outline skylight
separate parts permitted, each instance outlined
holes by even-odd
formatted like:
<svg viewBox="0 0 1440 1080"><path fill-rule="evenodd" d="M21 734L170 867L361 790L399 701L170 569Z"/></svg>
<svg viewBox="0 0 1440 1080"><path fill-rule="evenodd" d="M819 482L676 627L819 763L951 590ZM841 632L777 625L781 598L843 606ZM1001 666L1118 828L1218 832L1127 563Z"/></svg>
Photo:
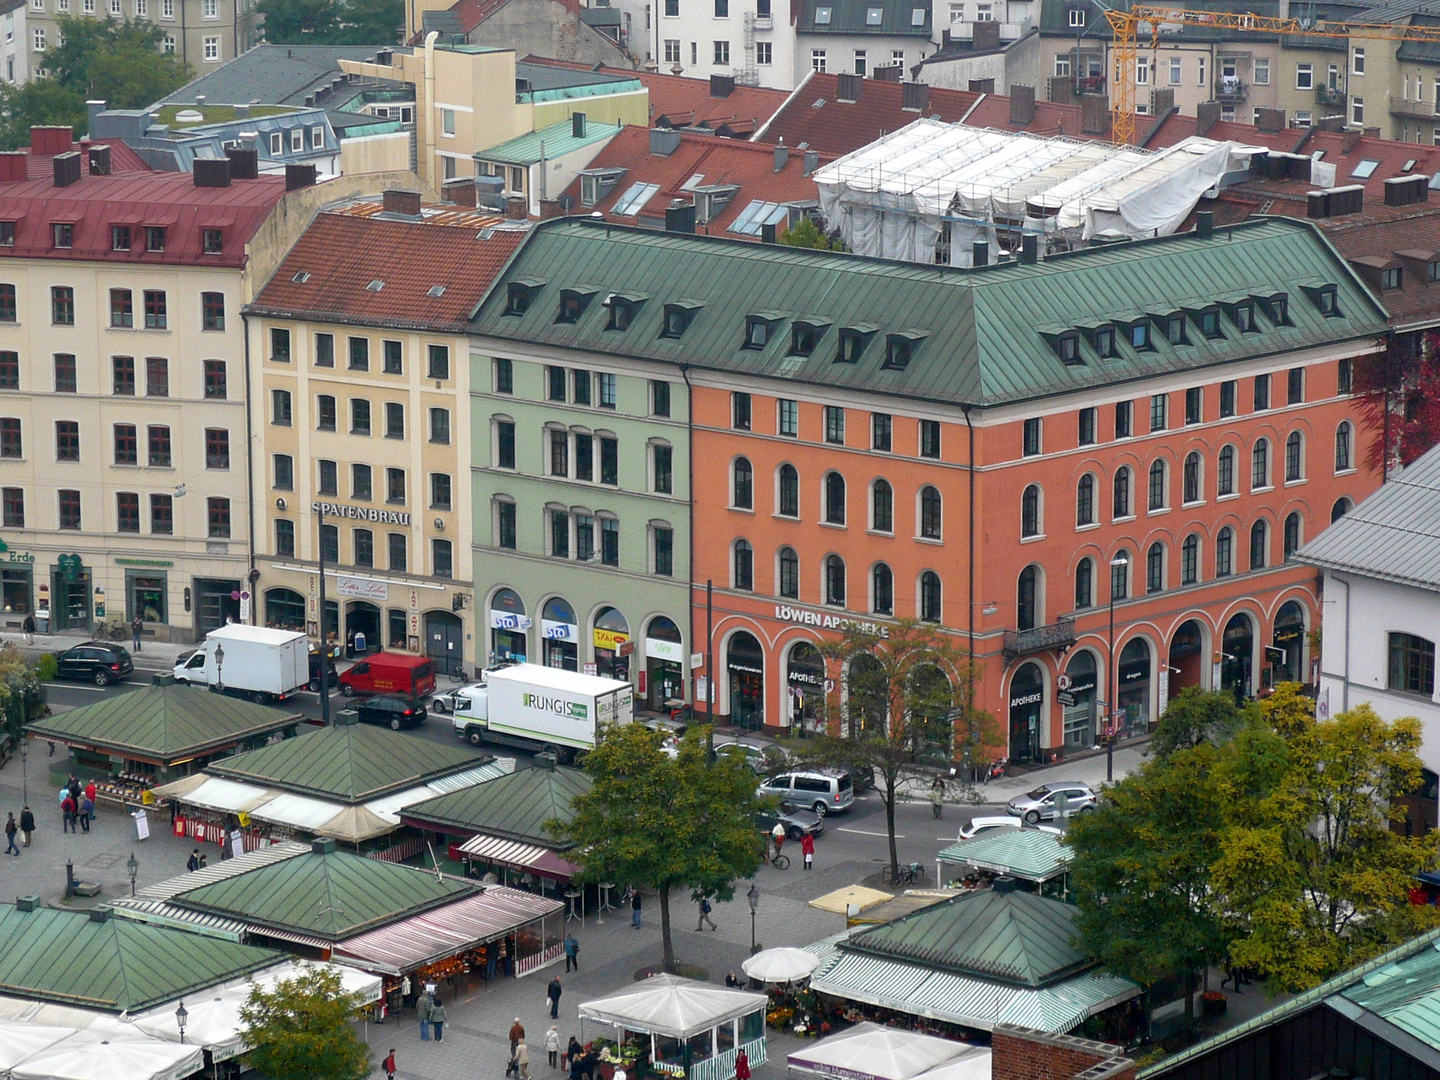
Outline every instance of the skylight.
<svg viewBox="0 0 1440 1080"><path fill-rule="evenodd" d="M384 281L380 279L374 279L366 286L367 291L378 292L382 290L384 286Z"/></svg>
<svg viewBox="0 0 1440 1080"><path fill-rule="evenodd" d="M1417 159L1407 159L1403 166L1401 172L1409 174L1417 164Z"/></svg>
<svg viewBox="0 0 1440 1080"><path fill-rule="evenodd" d="M926 9L917 7L912 9L911 26L918 27L925 25L926 15Z"/></svg>
<svg viewBox="0 0 1440 1080"><path fill-rule="evenodd" d="M693 174L684 184L682 184L680 190L687 191L693 191L693 189L703 183L704 179L703 174Z"/></svg>
<svg viewBox="0 0 1440 1080"><path fill-rule="evenodd" d="M433 298L438 298L444 295L445 290L445 286L436 284L427 291L427 296Z"/></svg>
<svg viewBox="0 0 1440 1080"><path fill-rule="evenodd" d="M660 184L637 182L628 187L613 206L612 212L621 216L637 216L646 204L659 190Z"/></svg>
<svg viewBox="0 0 1440 1080"><path fill-rule="evenodd" d="M310 277L309 272L299 271L293 276L292 280L294 283L301 284L307 283Z"/></svg>
<svg viewBox="0 0 1440 1080"><path fill-rule="evenodd" d="M866 11L866 24L872 26L877 26L882 23L884 11L883 7L868 7Z"/></svg>
<svg viewBox="0 0 1440 1080"><path fill-rule="evenodd" d="M1358 179L1362 180L1370 178L1378 167L1379 161L1375 159L1364 159L1356 166L1351 175L1351 179Z"/></svg>
<svg viewBox="0 0 1440 1080"><path fill-rule="evenodd" d="M785 205L761 200L752 200L741 212L726 231L740 235L759 236L764 225L776 225L788 218L788 209Z"/></svg>
<svg viewBox="0 0 1440 1080"><path fill-rule="evenodd" d="M830 25L832 16L832 6L818 6L815 11L814 23L818 25Z"/></svg>

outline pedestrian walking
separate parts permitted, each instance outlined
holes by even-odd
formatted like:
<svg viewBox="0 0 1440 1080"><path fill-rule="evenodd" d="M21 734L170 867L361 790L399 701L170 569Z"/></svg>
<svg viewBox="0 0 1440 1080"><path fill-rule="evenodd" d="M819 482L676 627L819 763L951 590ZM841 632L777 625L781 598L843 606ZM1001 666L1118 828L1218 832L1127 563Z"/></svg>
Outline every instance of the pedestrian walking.
<svg viewBox="0 0 1440 1080"><path fill-rule="evenodd" d="M771 832L771 836L774 844L774 857L778 857L781 853L786 837L786 826L781 822L777 821Z"/></svg>
<svg viewBox="0 0 1440 1080"><path fill-rule="evenodd" d="M395 1080L395 1076L397 1069L395 1056L396 1052L394 1048L391 1048L387 1056L382 1063L382 1067L386 1074L386 1080Z"/></svg>
<svg viewBox="0 0 1440 1080"><path fill-rule="evenodd" d="M516 1063L520 1080L529 1080L529 1074L528 1070L529 1062L529 1053L527 1044L522 1041L518 1046L516 1052Z"/></svg>
<svg viewBox="0 0 1440 1080"><path fill-rule="evenodd" d="M579 948L578 941L571 933L567 932L563 945L566 965L564 970L568 973L572 970L578 971L578 952Z"/></svg>
<svg viewBox="0 0 1440 1080"><path fill-rule="evenodd" d="M90 825L94 812L94 801L87 795L82 795L78 808L79 812L79 820L83 831L87 833L90 831Z"/></svg>
<svg viewBox="0 0 1440 1080"><path fill-rule="evenodd" d="M560 1039L556 1025L551 1025L545 1036L545 1048L547 1052L549 1065L553 1069L560 1068L558 1063L560 1047Z"/></svg>
<svg viewBox="0 0 1440 1080"><path fill-rule="evenodd" d="M61 805L62 813L62 832L75 832L78 811L75 799L67 792L66 796Z"/></svg>
<svg viewBox="0 0 1440 1080"><path fill-rule="evenodd" d="M35 829L35 821L34 814L26 804L22 809L20 821L20 827L23 838L23 847L30 847Z"/></svg>
<svg viewBox="0 0 1440 1080"><path fill-rule="evenodd" d="M137 652L141 651L141 641L143 630L143 622L138 613L134 618L131 625L132 639L132 644L133 650Z"/></svg>
<svg viewBox="0 0 1440 1080"><path fill-rule="evenodd" d="M632 897L631 901L632 913L632 926L637 929L641 928L641 918L642 904L641 895L638 890L632 890Z"/></svg>
<svg viewBox="0 0 1440 1080"><path fill-rule="evenodd" d="M942 815L943 808L944 786L943 781L940 777L936 777L930 791L930 800L932 807L932 818L939 819Z"/></svg>
<svg viewBox="0 0 1440 1080"><path fill-rule="evenodd" d="M33 615L27 614L22 624L22 629L25 635L27 645L33 644L36 630L36 623Z"/></svg>
<svg viewBox="0 0 1440 1080"><path fill-rule="evenodd" d="M187 860L186 866L187 872L194 872L198 870L200 866L200 853L198 848L193 848L192 852Z"/></svg>
<svg viewBox="0 0 1440 1080"><path fill-rule="evenodd" d="M431 1019L433 1003L429 994L422 992L417 1001L417 1013L419 1022L421 1041L427 1041L431 1040Z"/></svg>
<svg viewBox="0 0 1440 1080"><path fill-rule="evenodd" d="M814 835L806 832L801 839L801 849L804 861L804 868L806 871L813 869L813 862L815 847Z"/></svg>
<svg viewBox="0 0 1440 1080"><path fill-rule="evenodd" d="M512 1062L515 1057L518 1046L525 1038L525 1030L522 1025L519 1017L515 1017L514 1021L508 1035L510 1046L510 1055Z"/></svg>
<svg viewBox="0 0 1440 1080"><path fill-rule="evenodd" d="M583 1056L584 1052L583 1048L573 1033L569 1038L565 1052L562 1058L562 1065L567 1063L573 1077L577 1060Z"/></svg>
<svg viewBox="0 0 1440 1080"><path fill-rule="evenodd" d="M748 1056L742 1048L737 1054L735 1065L735 1080L751 1080L751 1073L748 1061Z"/></svg>
<svg viewBox="0 0 1440 1080"><path fill-rule="evenodd" d="M707 898L702 896L699 901L699 918L697 922L696 932L702 932L704 925L708 923L712 932L718 928L711 917L712 908Z"/></svg>
<svg viewBox="0 0 1440 1080"><path fill-rule="evenodd" d="M197 869L202 870L206 868L208 864L208 854L202 851L199 856Z"/></svg>
<svg viewBox="0 0 1440 1080"><path fill-rule="evenodd" d="M438 995L434 999L430 1020L434 1033L434 1040L438 1043L443 1041L443 1027L448 1017L442 1001Z"/></svg>
<svg viewBox="0 0 1440 1080"><path fill-rule="evenodd" d="M552 979L547 988L546 995L549 1001L551 1018L554 1019L558 1017L558 1009L559 1003L562 993L561 978L557 975Z"/></svg>
<svg viewBox="0 0 1440 1080"><path fill-rule="evenodd" d="M20 851L15 842L16 833L19 831L19 827L14 816L13 812L8 814L7 821L4 828L7 842L6 854L20 855Z"/></svg>

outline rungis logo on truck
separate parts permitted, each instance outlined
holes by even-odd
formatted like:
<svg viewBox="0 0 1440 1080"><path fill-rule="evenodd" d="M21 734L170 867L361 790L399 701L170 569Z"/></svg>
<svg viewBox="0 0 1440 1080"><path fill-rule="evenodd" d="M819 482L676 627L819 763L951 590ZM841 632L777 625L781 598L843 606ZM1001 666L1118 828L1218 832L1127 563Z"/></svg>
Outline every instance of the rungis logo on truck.
<svg viewBox="0 0 1440 1080"><path fill-rule="evenodd" d="M555 713L562 716L583 720L588 718L588 707L583 703L566 701L558 698L548 697L533 693L522 693L521 698L522 706Z"/></svg>

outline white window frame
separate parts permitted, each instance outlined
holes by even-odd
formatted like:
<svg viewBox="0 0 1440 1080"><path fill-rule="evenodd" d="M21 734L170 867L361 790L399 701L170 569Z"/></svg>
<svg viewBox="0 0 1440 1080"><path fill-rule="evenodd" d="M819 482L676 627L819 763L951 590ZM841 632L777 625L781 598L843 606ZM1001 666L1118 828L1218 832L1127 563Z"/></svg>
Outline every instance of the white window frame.
<svg viewBox="0 0 1440 1080"><path fill-rule="evenodd" d="M1071 61L1068 55L1056 55L1054 65L1054 76L1068 78L1071 74Z"/></svg>
<svg viewBox="0 0 1440 1080"><path fill-rule="evenodd" d="M1312 63L1297 63L1295 74L1295 89L1300 90L1314 90L1314 68Z"/></svg>
<svg viewBox="0 0 1440 1080"><path fill-rule="evenodd" d="M302 153L305 148L305 138L304 129L297 126L291 129L289 139L290 149L292 153Z"/></svg>
<svg viewBox="0 0 1440 1080"><path fill-rule="evenodd" d="M1352 97L1350 100L1350 123L1354 125L1364 126L1364 99L1361 97Z"/></svg>
<svg viewBox="0 0 1440 1080"><path fill-rule="evenodd" d="M727 38L712 41L712 53L714 66L730 66L730 42Z"/></svg>
<svg viewBox="0 0 1440 1080"><path fill-rule="evenodd" d="M1068 12L1068 26L1071 28L1082 28L1086 26L1087 22L1085 10L1079 7L1071 7Z"/></svg>
<svg viewBox="0 0 1440 1080"><path fill-rule="evenodd" d="M827 51L823 49L812 49L811 54L811 61L812 71L819 73L825 73L827 70Z"/></svg>
<svg viewBox="0 0 1440 1080"><path fill-rule="evenodd" d="M664 39L664 54L665 58L664 62L668 64L681 64L681 41L678 39Z"/></svg>
<svg viewBox="0 0 1440 1080"><path fill-rule="evenodd" d="M318 125L310 127L310 143L311 149L319 150L324 148L325 144L325 136L323 126Z"/></svg>
<svg viewBox="0 0 1440 1080"><path fill-rule="evenodd" d="M175 0L161 0L161 18L167 20L173 20L175 16L174 11Z"/></svg>
<svg viewBox="0 0 1440 1080"><path fill-rule="evenodd" d="M283 132L278 131L274 131L270 133L269 145L271 157L281 157L284 153L284 137Z"/></svg>
<svg viewBox="0 0 1440 1080"><path fill-rule="evenodd" d="M1173 86L1177 86L1181 85L1183 76L1183 62L1181 57L1171 57L1169 64L1169 85Z"/></svg>
<svg viewBox="0 0 1440 1080"><path fill-rule="evenodd" d="M32 41L33 52L42 53L46 51L46 33L45 28L41 27L33 28Z"/></svg>
<svg viewBox="0 0 1440 1080"><path fill-rule="evenodd" d="M1137 55L1136 60L1136 84L1142 86L1149 85L1150 79L1150 69L1149 58L1144 55Z"/></svg>
<svg viewBox="0 0 1440 1080"><path fill-rule="evenodd" d="M773 43L769 41L756 41L756 60L757 66L771 66L773 62Z"/></svg>
<svg viewBox="0 0 1440 1080"><path fill-rule="evenodd" d="M219 62L221 58L221 39L217 34L203 38L203 62Z"/></svg>
<svg viewBox="0 0 1440 1080"><path fill-rule="evenodd" d="M1254 59L1253 70L1253 84L1259 86L1266 86L1270 85L1271 62L1269 57L1258 57Z"/></svg>
<svg viewBox="0 0 1440 1080"><path fill-rule="evenodd" d="M1366 55L1364 47L1352 47L1350 72L1351 76L1356 76L1363 77L1365 73L1366 63Z"/></svg>

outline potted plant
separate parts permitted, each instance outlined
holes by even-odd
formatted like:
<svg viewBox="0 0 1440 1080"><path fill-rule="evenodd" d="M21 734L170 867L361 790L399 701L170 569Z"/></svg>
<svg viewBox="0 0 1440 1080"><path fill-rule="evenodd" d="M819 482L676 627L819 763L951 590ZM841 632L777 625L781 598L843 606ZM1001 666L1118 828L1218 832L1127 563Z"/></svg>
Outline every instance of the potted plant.
<svg viewBox="0 0 1440 1080"><path fill-rule="evenodd" d="M1223 1015L1227 1010L1228 1005L1227 996L1219 990L1207 990L1201 994L1202 1016L1214 1016Z"/></svg>

